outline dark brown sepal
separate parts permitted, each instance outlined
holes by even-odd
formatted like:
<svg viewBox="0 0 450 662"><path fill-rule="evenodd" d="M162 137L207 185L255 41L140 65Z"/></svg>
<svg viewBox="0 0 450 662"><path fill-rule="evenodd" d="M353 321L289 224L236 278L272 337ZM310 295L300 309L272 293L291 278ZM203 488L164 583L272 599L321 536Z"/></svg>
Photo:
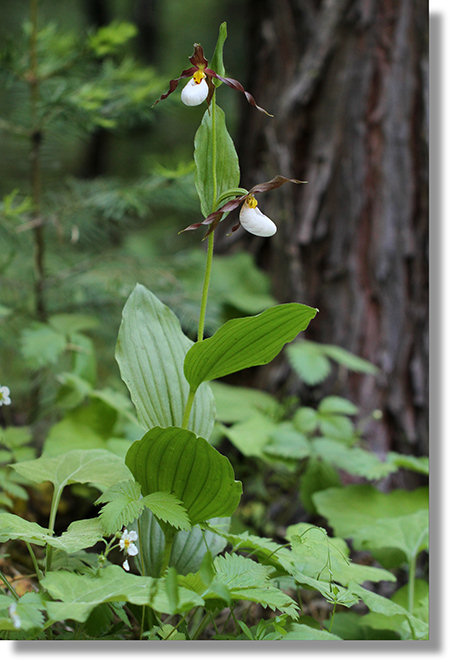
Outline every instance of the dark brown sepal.
<svg viewBox="0 0 450 662"><path fill-rule="evenodd" d="M297 184L303 183L307 183L307 182L289 178L279 175L266 182L263 182L254 186L248 193L251 194L268 191L279 187L286 183L290 182Z"/></svg>
<svg viewBox="0 0 450 662"><path fill-rule="evenodd" d="M214 77L218 79L230 87L243 93L250 104L260 111L264 113L270 117L274 116L261 107L257 105L255 99L249 92L245 90L241 83L235 79L227 77L223 77L218 74L210 69L205 69L205 73L209 76Z"/></svg>
<svg viewBox="0 0 450 662"><path fill-rule="evenodd" d="M203 49L201 45L195 42L194 46L194 50L193 54L189 58L189 62L197 68L204 69L207 67L208 62L204 55Z"/></svg>
<svg viewBox="0 0 450 662"><path fill-rule="evenodd" d="M153 107L162 100L166 99L173 92L174 92L177 87L180 80L184 78L187 78L193 75L197 69L195 67L191 67L188 69L184 70L178 78L170 80L169 85L169 90L153 103L152 106Z"/></svg>

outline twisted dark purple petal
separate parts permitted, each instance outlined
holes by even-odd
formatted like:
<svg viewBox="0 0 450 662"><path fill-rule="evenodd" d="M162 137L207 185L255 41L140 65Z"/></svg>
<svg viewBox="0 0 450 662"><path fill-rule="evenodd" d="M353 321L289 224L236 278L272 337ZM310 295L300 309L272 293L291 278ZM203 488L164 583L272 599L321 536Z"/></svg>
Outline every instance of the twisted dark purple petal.
<svg viewBox="0 0 450 662"><path fill-rule="evenodd" d="M232 78L227 77L223 77L218 74L211 69L208 68L204 70L207 75L218 79L230 87L239 91L243 93L249 103L260 111L271 117L274 116L261 107L257 105L255 99L249 92L245 90L241 83L237 80Z"/></svg>
<svg viewBox="0 0 450 662"><path fill-rule="evenodd" d="M180 80L184 78L187 78L193 75L197 69L197 67L191 67L188 69L184 70L178 78L170 80L169 85L169 90L153 103L152 107L156 105L160 101L165 99L173 92L174 92L177 87Z"/></svg>

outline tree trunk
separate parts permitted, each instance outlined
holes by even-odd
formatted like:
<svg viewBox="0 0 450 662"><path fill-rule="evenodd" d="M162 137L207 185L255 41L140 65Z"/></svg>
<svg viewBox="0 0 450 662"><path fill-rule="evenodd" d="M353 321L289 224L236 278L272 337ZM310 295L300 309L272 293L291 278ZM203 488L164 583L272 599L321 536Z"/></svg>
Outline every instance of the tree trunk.
<svg viewBox="0 0 450 662"><path fill-rule="evenodd" d="M280 301L300 301L320 308L308 334L310 339L339 345L375 363L381 370L376 377L352 374L339 386L340 394L352 398L366 415L378 408L384 413L382 420L371 422L370 438L373 450L393 449L416 454L427 453L428 280L427 253L428 234L427 65L428 6L426 0L278 0L249 1L249 62L251 75L247 86L258 103L276 115L272 120L250 108L245 115L240 144L243 185L248 188L277 174L309 181L304 185L285 185L282 189L260 196L260 208L278 223L278 234L268 240L245 238L261 263L274 276L274 292Z"/></svg>

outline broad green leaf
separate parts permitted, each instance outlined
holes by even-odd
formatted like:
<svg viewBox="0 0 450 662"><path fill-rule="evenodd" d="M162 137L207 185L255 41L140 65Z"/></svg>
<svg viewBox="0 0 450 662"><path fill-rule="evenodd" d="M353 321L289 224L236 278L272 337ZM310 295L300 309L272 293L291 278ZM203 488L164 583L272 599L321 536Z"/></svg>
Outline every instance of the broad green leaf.
<svg viewBox="0 0 450 662"><path fill-rule="evenodd" d="M317 629L304 624L294 623L289 625L287 634L280 637L284 640L308 640L312 641L319 640L340 640L340 637L325 630Z"/></svg>
<svg viewBox="0 0 450 662"><path fill-rule="evenodd" d="M205 111L202 121L196 133L194 141L194 158L196 166L195 183L200 202L202 214L206 217L213 211L218 198L223 192L239 187L240 173L239 162L233 141L226 128L225 114L217 104L215 110L215 135L213 131L213 124L212 119L214 111L210 108ZM216 159L216 186L212 175L214 154Z"/></svg>
<svg viewBox="0 0 450 662"><path fill-rule="evenodd" d="M47 529L42 527L36 523L28 521L14 514L8 513L0 513L0 542L6 542L9 540L18 540L39 545L45 545L50 539Z"/></svg>
<svg viewBox="0 0 450 662"><path fill-rule="evenodd" d="M18 463L12 465L18 474L35 483L49 481L54 485L56 490L61 491L66 485L74 483L90 483L100 489L104 489L116 483L130 478L130 471L119 457L105 450L74 450L56 457L49 457L43 456L35 460Z"/></svg>
<svg viewBox="0 0 450 662"><path fill-rule="evenodd" d="M355 440L354 424L352 423L351 419L344 415L318 412L317 415L318 426L323 436L340 440L351 445Z"/></svg>
<svg viewBox="0 0 450 662"><path fill-rule="evenodd" d="M250 367L269 363L281 350L285 344L291 341L302 331L306 329L311 319L315 317L318 310L298 303L277 305L256 316L229 320L210 338L194 344L186 355L184 366L185 375L192 388L196 389L203 382L219 378Z"/></svg>
<svg viewBox="0 0 450 662"><path fill-rule="evenodd" d="M179 601L172 611L165 590L165 581L146 577L139 577L125 572L121 567L112 565L101 569L96 576L80 575L65 571L49 571L41 583L53 599L61 602L47 602L47 610L50 617L55 620L62 620L71 619L83 622L87 619L92 610L99 604L110 602L128 602L139 605L147 605L161 613L179 613L203 604L203 600L195 593L183 587L179 588Z"/></svg>
<svg viewBox="0 0 450 662"><path fill-rule="evenodd" d="M312 433L317 428L318 422L318 415L315 409L308 407L300 407L295 413L292 422L296 429L305 434Z"/></svg>
<svg viewBox="0 0 450 662"><path fill-rule="evenodd" d="M232 423L239 422L251 417L253 413L260 412L269 416L275 417L279 405L276 399L267 393L256 389L230 385L222 382L211 382L210 386L214 395L216 406L216 414L217 420L226 423Z"/></svg>
<svg viewBox="0 0 450 662"><path fill-rule="evenodd" d="M334 466L345 471L351 475L362 476L370 480L377 480L397 471L397 467L390 463L381 461L375 454L360 448L348 448L340 442L324 438L316 438L313 442L313 448L315 453Z"/></svg>
<svg viewBox="0 0 450 662"><path fill-rule="evenodd" d="M369 527L378 519L389 517L395 518L428 508L428 490L424 488L419 488L413 491L395 490L389 493L383 493L369 485L351 485L339 488L332 488L316 493L313 499L320 514L327 518L336 535L343 538L351 538L359 533L361 529ZM390 541L386 540L387 547Z"/></svg>
<svg viewBox="0 0 450 662"><path fill-rule="evenodd" d="M227 37L227 24L225 21L220 24L219 29L219 34L218 38L213 55L209 63L209 67L218 74L225 77L225 70L223 62L223 49L224 43ZM215 79L215 83L217 87L221 84L221 81Z"/></svg>
<svg viewBox="0 0 450 662"><path fill-rule="evenodd" d="M139 419L145 428L174 426L182 424L184 410L189 392L189 387L183 373L183 363L186 353L193 343L183 334L179 322L174 313L146 288L138 284L128 299L123 311L116 351L116 355L122 378L128 388ZM189 422L189 429L208 440L214 423L214 400L208 385L203 385L196 395Z"/></svg>
<svg viewBox="0 0 450 662"><path fill-rule="evenodd" d="M383 596L368 590L352 582L349 587L353 594L361 599L371 612L385 615L405 628L410 630L410 638L422 638L427 636L428 632L428 627L426 623L411 614L406 608Z"/></svg>
<svg viewBox="0 0 450 662"><path fill-rule="evenodd" d="M5 542L9 540L18 540L42 546L49 544L53 547L64 551L68 553L72 553L92 546L102 538L103 534L103 529L98 518L83 520L72 522L67 531L58 537L54 537L50 536L48 530L40 526L34 522L30 522L18 516L8 513L0 513L0 542Z"/></svg>
<svg viewBox="0 0 450 662"><path fill-rule="evenodd" d="M330 618L326 619L323 624L326 628L332 627L332 632L342 639L347 640L397 640L401 637L391 628L384 629L384 627L377 629L371 627L365 616L361 617L361 615L351 611L347 610L344 612L336 612L333 617L332 624ZM378 616L370 613L367 616Z"/></svg>
<svg viewBox="0 0 450 662"><path fill-rule="evenodd" d="M421 550L427 549L428 545L428 510L423 509L409 514L396 517L381 518L371 522L370 526L362 527L354 534L353 538L355 546L373 549L387 547L394 547L403 551L410 564Z"/></svg>
<svg viewBox="0 0 450 662"><path fill-rule="evenodd" d="M188 430L175 427L164 428L155 427L130 447L126 457L126 462L135 478L140 483L143 496L156 492L172 492L181 500L193 525L211 518L231 515L239 503L242 490L241 483L234 480L234 472L229 460L215 449L205 440Z"/></svg>

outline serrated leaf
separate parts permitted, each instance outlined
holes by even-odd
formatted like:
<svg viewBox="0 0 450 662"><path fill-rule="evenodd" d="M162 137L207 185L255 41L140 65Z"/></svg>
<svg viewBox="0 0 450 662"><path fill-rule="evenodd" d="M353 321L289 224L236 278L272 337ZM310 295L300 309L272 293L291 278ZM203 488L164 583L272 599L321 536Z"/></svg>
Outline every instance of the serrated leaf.
<svg viewBox="0 0 450 662"><path fill-rule="evenodd" d="M413 471L427 475L429 474L429 457L418 457L400 454L395 452L389 452L386 459L400 468L404 468L408 470Z"/></svg>
<svg viewBox="0 0 450 662"><path fill-rule="evenodd" d="M270 435L271 441L264 448L264 452L279 456L298 460L310 456L312 449L311 444L305 435L298 431L291 422L283 422L273 429Z"/></svg>
<svg viewBox="0 0 450 662"><path fill-rule="evenodd" d="M227 130L224 111L216 104L215 111L215 129L213 133L212 112L209 107L205 112L194 139L194 160L196 165L195 184L200 200L202 214L206 217L213 211L215 204L222 193L239 186L240 176L239 162L233 141ZM215 169L216 175L214 183L212 175L214 154L215 156Z"/></svg>
<svg viewBox="0 0 450 662"><path fill-rule="evenodd" d="M378 368L373 364L366 360L361 358L354 354L338 346L325 344L321 344L322 352L327 356L346 368L355 372L361 372L367 374L375 374L378 372Z"/></svg>
<svg viewBox="0 0 450 662"><path fill-rule="evenodd" d="M184 410L189 392L189 387L183 373L183 363L186 353L193 343L183 334L179 322L174 313L146 288L137 284L127 301L123 310L116 351L116 359L119 365L122 378L128 388L139 419L145 428L174 426L182 424ZM203 437L208 439L212 431L214 420L214 400L208 385L203 385L196 395L189 421L189 429Z"/></svg>
<svg viewBox="0 0 450 662"><path fill-rule="evenodd" d="M242 489L241 483L234 480L234 472L228 459L211 446L205 440L188 430L175 427L164 428L155 427L130 447L126 457L127 465L140 485L144 496L156 492L172 492L181 500L193 525L214 517L231 515L238 505Z"/></svg>
<svg viewBox="0 0 450 662"><path fill-rule="evenodd" d="M140 515L144 508L144 504L141 498L140 488L138 484L131 480L127 481L123 481L111 487L98 498L96 503L105 503L100 512L100 519L106 533L112 534L128 525Z"/></svg>
<svg viewBox="0 0 450 662"><path fill-rule="evenodd" d="M273 570L269 566L265 566L245 557L235 554L226 554L215 559L214 564L217 573L216 577L218 582L225 585L230 592L232 599L237 600L247 600L258 603L265 607L282 611L296 619L298 607L295 602L281 590L277 588L271 583L269 578Z"/></svg>
<svg viewBox="0 0 450 662"><path fill-rule="evenodd" d="M360 448L348 448L338 441L324 438L316 438L313 442L313 448L315 453L334 466L352 475L365 477L369 480L377 480L389 475L397 470L396 466L390 463L381 461L375 454Z"/></svg>
<svg viewBox="0 0 450 662"><path fill-rule="evenodd" d="M249 418L243 421L228 427L223 426L221 429L223 433L244 456L251 456L260 457L264 459L270 459L264 453L266 445L270 443L270 435L277 425L274 420L261 414L256 413Z"/></svg>
<svg viewBox="0 0 450 662"><path fill-rule="evenodd" d="M323 398L319 404L318 409L319 413L328 413L341 414L351 416L358 414L358 409L352 402L347 399L337 396L328 396Z"/></svg>
<svg viewBox="0 0 450 662"><path fill-rule="evenodd" d="M277 305L256 316L229 320L210 338L194 344L187 353L184 364L184 373L192 389L196 389L203 382L219 378L250 367L268 364L281 350L285 344L293 340L300 332L305 330L317 313L317 309L297 303Z"/></svg>
<svg viewBox="0 0 450 662"><path fill-rule="evenodd" d="M331 370L331 366L328 360L320 351L316 346L307 341L303 341L300 343L295 343L287 348L287 352L290 363L300 378L308 385L313 386L325 380Z"/></svg>
<svg viewBox="0 0 450 662"><path fill-rule="evenodd" d="M143 502L147 508L149 508L157 518L169 524L177 529L189 530L191 526L188 515L181 501L175 495L168 492L154 492L143 497Z"/></svg>
<svg viewBox="0 0 450 662"><path fill-rule="evenodd" d="M86 330L98 327L99 323L98 319L90 315L78 314L68 314L65 313L61 314L56 314L49 317L48 320L49 325L56 331L67 336L71 335L83 330Z"/></svg>
<svg viewBox="0 0 450 662"><path fill-rule="evenodd" d="M21 352L30 367L36 369L55 363L66 348L67 342L65 335L55 330L47 324L39 322L33 322L30 326L22 331L21 340Z"/></svg>

